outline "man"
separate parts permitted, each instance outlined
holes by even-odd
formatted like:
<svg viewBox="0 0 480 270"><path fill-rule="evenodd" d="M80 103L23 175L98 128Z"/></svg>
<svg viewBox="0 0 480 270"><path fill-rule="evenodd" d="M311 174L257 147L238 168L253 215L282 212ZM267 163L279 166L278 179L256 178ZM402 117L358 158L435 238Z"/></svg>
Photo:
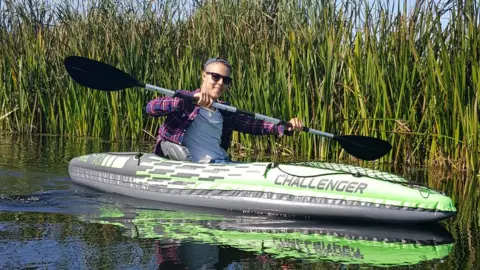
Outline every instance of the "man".
<svg viewBox="0 0 480 270"><path fill-rule="evenodd" d="M297 118L291 119L286 127L261 120L257 120L250 116L218 110L212 106L213 102L223 103L219 99L228 88L232 81L230 76L232 67L229 62L222 58L210 58L203 66L201 87L193 92L187 91L177 91L184 97L159 97L149 102L146 107L147 114L154 116L168 116L158 131L157 143L155 153L159 155L170 155L164 152L170 152L163 143L172 142L176 144L185 146L188 151L188 157L192 162L213 163L227 163L232 162L227 155L227 150L230 144L232 132L234 130L255 135L275 134L280 135L291 135L294 130L301 131L304 124ZM192 103L192 99L197 100L196 104Z"/></svg>

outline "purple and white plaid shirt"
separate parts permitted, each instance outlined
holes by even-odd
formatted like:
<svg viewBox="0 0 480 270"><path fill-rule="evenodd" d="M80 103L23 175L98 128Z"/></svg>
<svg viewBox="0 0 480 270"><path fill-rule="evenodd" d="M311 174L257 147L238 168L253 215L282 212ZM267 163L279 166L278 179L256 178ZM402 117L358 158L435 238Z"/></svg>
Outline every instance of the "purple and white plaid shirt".
<svg viewBox="0 0 480 270"><path fill-rule="evenodd" d="M181 145L186 131L197 116L199 112L200 107L194 105L191 101L176 97L159 97L147 103L146 111L149 115L157 117L162 116L168 116L159 129L157 139L157 144L162 140L167 140ZM253 117L237 113L231 113L220 109L223 119L223 127L221 139L221 146L227 151L229 147L233 130L250 134L257 135L275 134L276 135L290 135L294 132L285 131L285 125L278 125L268 122L254 119ZM201 90L197 88L194 92L182 90L177 91L183 95L192 96Z"/></svg>

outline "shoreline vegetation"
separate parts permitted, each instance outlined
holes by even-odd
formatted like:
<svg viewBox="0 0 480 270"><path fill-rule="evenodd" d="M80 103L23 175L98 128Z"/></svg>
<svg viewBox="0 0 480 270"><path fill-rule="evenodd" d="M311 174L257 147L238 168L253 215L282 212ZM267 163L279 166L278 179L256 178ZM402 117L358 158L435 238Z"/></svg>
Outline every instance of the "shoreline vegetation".
<svg viewBox="0 0 480 270"><path fill-rule="evenodd" d="M255 1L251 0L179 1L92 0L86 1L4 0L0 5L0 131L99 137L112 140L119 139L150 140L162 121L146 116L144 105L157 94L140 89L130 89L113 93L107 93L86 89L70 79L63 65L63 59L70 55L84 56L113 65L145 82L170 89L195 89L200 83L201 62L212 56L227 57L232 64L234 83L226 98L232 105L242 109L284 119L299 115L309 127L337 134L355 134L382 138L393 144L393 150L381 162L401 165L434 166L478 172L479 167L480 25L480 6L476 0L418 1L408 8L405 1L379 1L372 5L355 1ZM299 134L291 138L266 138L235 134L232 149L242 148L270 153L286 152L312 159L350 159L349 155L333 142L310 134Z"/></svg>

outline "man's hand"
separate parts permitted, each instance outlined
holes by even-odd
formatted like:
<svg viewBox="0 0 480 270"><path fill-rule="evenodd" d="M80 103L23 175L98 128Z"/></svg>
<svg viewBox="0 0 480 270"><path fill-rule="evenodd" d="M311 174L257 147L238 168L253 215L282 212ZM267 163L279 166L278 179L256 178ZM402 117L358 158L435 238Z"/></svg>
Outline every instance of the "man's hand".
<svg viewBox="0 0 480 270"><path fill-rule="evenodd" d="M201 92L199 92L194 94L194 98L197 99L197 105L201 107L209 108L211 109L214 101L207 93Z"/></svg>
<svg viewBox="0 0 480 270"><path fill-rule="evenodd" d="M287 124L286 126L288 131L292 131L293 130L298 131L302 131L303 129L303 123L300 119L296 118L292 118Z"/></svg>

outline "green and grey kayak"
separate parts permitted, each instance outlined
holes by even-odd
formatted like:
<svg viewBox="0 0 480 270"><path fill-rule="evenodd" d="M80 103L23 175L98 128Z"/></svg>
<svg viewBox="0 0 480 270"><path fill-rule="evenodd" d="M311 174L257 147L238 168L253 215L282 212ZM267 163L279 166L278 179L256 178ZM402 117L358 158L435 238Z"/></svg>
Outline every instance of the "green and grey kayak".
<svg viewBox="0 0 480 270"><path fill-rule="evenodd" d="M415 223L439 221L456 215L456 209L451 198L439 191L410 181L397 175L367 168L342 164L322 162L309 162L280 164L268 162L236 163L232 164L205 164L171 160L151 154L135 153L100 153L82 156L72 159L69 165L69 172L73 182L103 191L144 199L170 203L269 214L304 216L328 218L342 218L380 222L406 222Z"/></svg>

